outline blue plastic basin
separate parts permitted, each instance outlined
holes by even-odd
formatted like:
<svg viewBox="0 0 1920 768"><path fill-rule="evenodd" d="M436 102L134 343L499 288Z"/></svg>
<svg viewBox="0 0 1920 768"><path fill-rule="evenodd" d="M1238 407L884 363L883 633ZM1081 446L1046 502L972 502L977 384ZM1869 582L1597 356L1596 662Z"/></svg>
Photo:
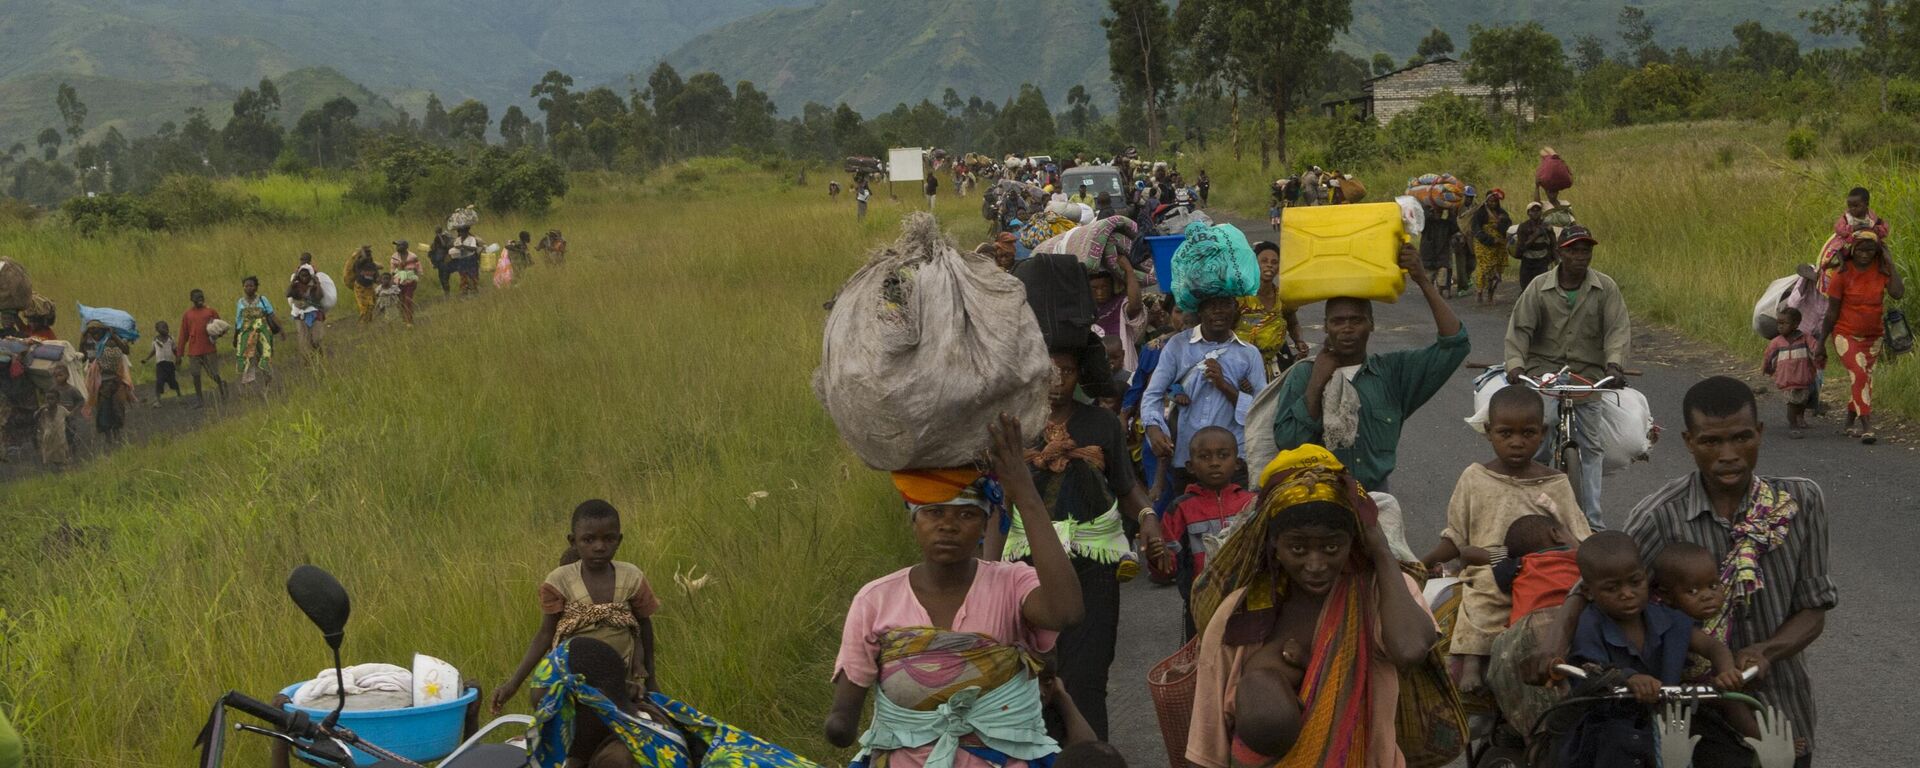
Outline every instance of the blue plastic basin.
<svg viewBox="0 0 1920 768"><path fill-rule="evenodd" d="M1185 235L1146 236L1144 239L1150 250L1155 264L1155 271L1161 293L1171 293L1172 258L1175 252L1185 240Z"/></svg>
<svg viewBox="0 0 1920 768"><path fill-rule="evenodd" d="M456 700L434 705L393 710L347 711L340 714L339 725L351 730L361 739L415 762L427 762L445 757L458 747L462 739L466 708L477 699L479 689L470 687ZM301 710L317 721L327 716L332 708L321 710L297 707L289 703L282 707L288 711ZM358 749L353 749L351 755L356 765L369 766L378 760ZM290 699L306 681L287 686L281 693Z"/></svg>

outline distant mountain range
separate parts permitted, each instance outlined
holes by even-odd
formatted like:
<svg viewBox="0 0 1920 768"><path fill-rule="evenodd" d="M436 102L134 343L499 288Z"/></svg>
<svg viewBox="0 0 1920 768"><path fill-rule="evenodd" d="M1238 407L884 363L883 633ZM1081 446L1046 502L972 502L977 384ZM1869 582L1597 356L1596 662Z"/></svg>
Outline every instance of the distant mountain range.
<svg viewBox="0 0 1920 768"><path fill-rule="evenodd" d="M370 120L402 107L418 118L431 91L449 107L470 96L487 102L495 118L510 104L527 104L529 87L550 68L569 73L579 86L644 84L645 73L663 58L687 74L705 69L757 83L790 116L806 101L847 102L867 115L924 98L939 102L945 89L1001 100L1027 81L1041 86L1056 109L1073 84L1086 84L1101 103L1112 99L1100 0L560 0L536 3L513 0L0 0L0 148L58 124L53 91L60 81L72 83L90 108L88 126L97 131L112 123L139 134L200 105L219 123L234 92L273 76L285 97L350 94ZM1537 19L1565 39L1592 33L1615 45L1620 4L1585 0L1482 0L1471 5L1437 0L1354 0L1354 23L1340 46L1363 57L1382 50L1403 61L1430 27L1445 28L1464 49L1468 26ZM1827 0L1650 0L1642 3L1662 45L1704 47L1729 44L1731 25L1750 18L1808 39L1797 13Z"/></svg>
<svg viewBox="0 0 1920 768"><path fill-rule="evenodd" d="M0 148L58 123L53 90L62 79L73 84L90 109L89 126L123 119L135 124L158 124L151 116L180 121L183 108L225 100L220 94L309 67L330 67L419 116L431 91L450 106L470 96L488 102L496 118L507 104L527 102L529 88L550 68L567 72L583 84L623 81L629 73L646 71L665 54L703 30L768 9L805 4L812 0L233 0L0 0L0 105L9 108L0 121ZM218 124L227 111L208 110Z"/></svg>
<svg viewBox="0 0 1920 768"><path fill-rule="evenodd" d="M1040 85L1054 109L1062 109L1066 90L1084 83L1099 101L1109 104L1114 92L1107 70L1107 41L1098 20L1106 14L1107 0L822 0L806 7L768 11L726 24L692 39L666 58L679 70L713 70L730 80L751 80L772 96L784 114L795 114L808 100L830 105L842 101L867 114L926 99L939 103L946 87L999 100L1014 94L1023 81ZM1338 46L1365 59L1380 51L1404 62L1431 28L1443 28L1463 51L1472 25L1497 25L1536 20L1567 41L1588 33L1617 46L1620 3L1591 0L1481 0L1472 4L1439 0L1353 0L1353 22ZM1636 3L1655 24L1656 42L1664 46L1713 47L1732 44L1731 27L1749 18L1810 41L1798 11L1828 4L1827 0L1652 0Z"/></svg>

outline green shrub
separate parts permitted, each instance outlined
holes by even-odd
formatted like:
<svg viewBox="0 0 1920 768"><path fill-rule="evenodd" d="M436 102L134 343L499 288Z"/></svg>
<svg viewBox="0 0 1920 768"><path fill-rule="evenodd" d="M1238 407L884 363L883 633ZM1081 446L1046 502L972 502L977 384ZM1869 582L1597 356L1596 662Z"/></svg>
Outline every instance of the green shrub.
<svg viewBox="0 0 1920 768"><path fill-rule="evenodd" d="M144 198L148 205L164 219L166 228L177 230L208 226L241 219L270 220L279 218L260 206L257 200L206 177L186 175L173 175L165 178Z"/></svg>
<svg viewBox="0 0 1920 768"><path fill-rule="evenodd" d="M104 194L90 197L80 196L71 198L61 205L61 210L72 227L83 235L91 236L116 229L161 230L167 227L166 218L137 196L127 195Z"/></svg>
<svg viewBox="0 0 1920 768"><path fill-rule="evenodd" d="M1380 140L1380 132L1375 121L1369 118L1351 120L1340 120L1332 127L1327 159L1335 168L1345 169L1371 167L1381 159L1383 152Z"/></svg>
<svg viewBox="0 0 1920 768"><path fill-rule="evenodd" d="M1641 69L1628 74L1616 85L1613 96L1616 114L1630 122L1649 122L1679 119L1686 116L1703 89L1703 79L1697 71L1660 63L1651 63Z"/></svg>
<svg viewBox="0 0 1920 768"><path fill-rule="evenodd" d="M1888 84L1888 106L1891 111L1912 117L1920 117L1920 82L1905 77L1892 79Z"/></svg>
<svg viewBox="0 0 1920 768"><path fill-rule="evenodd" d="M1844 120L1833 132L1840 152L1855 155L1868 155L1895 160L1911 160L1920 157L1920 125L1913 120L1896 114L1881 115L1857 115Z"/></svg>
<svg viewBox="0 0 1920 768"><path fill-rule="evenodd" d="M1789 157L1796 160L1804 160L1812 155L1817 146L1819 135L1811 127L1801 126L1789 132L1786 138L1786 150Z"/></svg>
<svg viewBox="0 0 1920 768"><path fill-rule="evenodd" d="M1398 161L1422 155L1444 152L1467 140L1491 138L1493 129L1486 106L1479 101L1459 96L1450 91L1444 91L1423 101L1414 109L1395 116L1386 126L1384 140L1386 154Z"/></svg>

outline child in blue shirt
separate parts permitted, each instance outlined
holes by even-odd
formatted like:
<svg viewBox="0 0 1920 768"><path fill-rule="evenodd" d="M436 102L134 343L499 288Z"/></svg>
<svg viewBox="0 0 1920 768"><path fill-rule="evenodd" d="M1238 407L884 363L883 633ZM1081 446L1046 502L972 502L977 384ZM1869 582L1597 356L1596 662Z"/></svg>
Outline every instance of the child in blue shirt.
<svg viewBox="0 0 1920 768"><path fill-rule="evenodd" d="M1572 664L1593 664L1627 673L1626 684L1640 704L1621 702L1593 706L1561 743L1559 766L1593 765L1599 756L1644 755L1654 765L1658 761L1650 709L1642 705L1657 703L1661 686L1682 684L1689 651L1711 660L1715 685L1728 690L1740 688L1742 679L1729 648L1697 626L1692 617L1675 608L1649 601L1649 570L1639 559L1637 545L1630 535L1617 531L1600 531L1582 542L1577 554L1582 591L1590 603L1579 617L1568 657Z"/></svg>

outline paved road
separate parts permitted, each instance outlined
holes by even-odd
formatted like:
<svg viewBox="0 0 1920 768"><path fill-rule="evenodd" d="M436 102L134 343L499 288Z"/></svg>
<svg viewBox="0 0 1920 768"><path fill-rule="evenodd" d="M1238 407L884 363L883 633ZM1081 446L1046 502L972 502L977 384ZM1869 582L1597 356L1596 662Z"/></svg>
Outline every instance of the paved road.
<svg viewBox="0 0 1920 768"><path fill-rule="evenodd" d="M1780 399L1763 395L1760 408L1769 430L1759 468L1765 474L1808 476L1823 485L1832 522L1831 554L1843 598L1829 617L1824 635L1808 652L1820 716L1821 765L1914 765L1920 746L1906 698L1920 680L1910 663L1915 653L1906 641L1920 633L1920 604L1911 587L1920 537L1908 520L1920 515L1920 499L1905 482L1920 477L1920 453L1904 441L1868 447L1839 437L1837 421L1817 421L1805 440L1787 440ZM1461 372L1438 396L1406 423L1393 486L1407 513L1408 539L1417 553L1436 541L1454 481L1467 462L1485 460L1487 443L1461 423L1471 403L1470 372ZM1112 741L1137 765L1160 765L1165 753L1144 683L1145 670L1180 646L1180 600L1172 588L1156 587L1143 578L1124 586L1120 645L1110 694ZM1704 376L1728 372L1731 361L1693 352L1669 335L1643 330L1636 334L1636 367L1646 371L1634 384L1647 393L1667 436L1653 451L1652 464L1637 464L1607 479L1603 500L1606 521L1617 528L1635 502L1669 479L1693 470L1680 441L1679 403L1686 389ZM1373 350L1386 351L1425 345L1433 339L1431 315L1417 293L1410 293L1397 304L1377 306ZM1454 302L1469 330L1474 350L1468 361L1498 361L1506 319L1505 308L1480 309L1467 299ZM1319 335L1317 309L1303 313L1310 341ZM1240 224L1250 232L1261 232L1265 225ZM1604 252L1594 266L1605 271Z"/></svg>

